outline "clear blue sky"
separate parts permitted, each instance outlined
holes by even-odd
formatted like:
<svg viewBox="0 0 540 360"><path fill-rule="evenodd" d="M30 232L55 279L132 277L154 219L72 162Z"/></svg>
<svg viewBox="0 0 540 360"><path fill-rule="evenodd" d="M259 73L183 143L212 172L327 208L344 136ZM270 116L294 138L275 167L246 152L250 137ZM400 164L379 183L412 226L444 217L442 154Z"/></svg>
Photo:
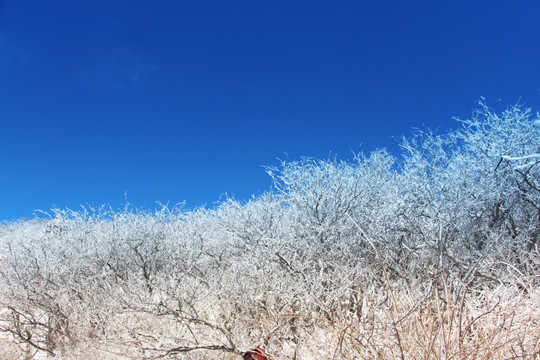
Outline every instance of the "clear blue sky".
<svg viewBox="0 0 540 360"><path fill-rule="evenodd" d="M241 200L270 189L270 180L261 165L278 165L276 158L294 160L304 156L326 158L331 152L346 160L353 151L369 151L382 147L397 151L394 137L410 133L412 127L455 128L454 116L468 117L481 95L493 106L502 108L520 101L540 111L540 0L500 1L255 1L110 1L0 0L0 220L31 218L34 210L87 204L121 206L126 190L130 204L151 209L156 201L177 203L185 200L188 208L204 205L213 206L224 192Z"/></svg>

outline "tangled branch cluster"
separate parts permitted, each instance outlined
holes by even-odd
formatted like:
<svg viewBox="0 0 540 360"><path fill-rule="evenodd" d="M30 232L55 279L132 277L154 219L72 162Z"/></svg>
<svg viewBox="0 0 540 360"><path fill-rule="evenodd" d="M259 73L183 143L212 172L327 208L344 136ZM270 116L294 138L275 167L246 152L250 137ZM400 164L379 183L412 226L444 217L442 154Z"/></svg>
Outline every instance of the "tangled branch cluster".
<svg viewBox="0 0 540 360"><path fill-rule="evenodd" d="M45 217L11 223L0 226L0 330L29 353L72 354L89 350L97 359L105 356L141 358L191 358L218 351L237 358L258 343L266 346L270 357L291 358L414 358L457 354L483 357L534 356L540 349L538 311L528 305L538 300L540 279L540 135L531 110L517 106L498 114L482 104L473 119L461 120L459 130L445 134L419 131L401 142L403 153L399 160L382 149L367 156L359 154L351 161L305 159L266 169L275 183L275 190L243 203L230 198L214 209L184 210L180 207L163 207L155 212L84 207L81 211L54 209ZM493 345L503 328L507 337ZM490 333L492 344L484 338Z"/></svg>

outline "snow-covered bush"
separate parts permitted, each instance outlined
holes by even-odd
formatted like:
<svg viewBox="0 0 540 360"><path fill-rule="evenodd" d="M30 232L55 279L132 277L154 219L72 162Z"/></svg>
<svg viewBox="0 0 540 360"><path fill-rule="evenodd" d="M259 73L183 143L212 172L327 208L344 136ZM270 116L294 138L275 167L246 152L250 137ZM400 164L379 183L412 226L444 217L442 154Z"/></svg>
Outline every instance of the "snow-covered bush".
<svg viewBox="0 0 540 360"><path fill-rule="evenodd" d="M481 103L481 107L472 119L460 121L462 127L457 131L442 135L421 132L411 139L405 139L402 146L406 151L399 177L405 206L403 216L410 230L408 236L415 238L416 243L446 254L454 264L467 268L478 262L492 261L489 266L505 263L520 267L524 264L530 265L528 259L532 252L538 254L537 242L540 230L540 171L538 154L540 150L539 138L529 109L523 109L518 106L510 108L499 115L491 111L485 104ZM522 270L528 272L533 269L526 265Z"/></svg>
<svg viewBox="0 0 540 360"><path fill-rule="evenodd" d="M134 356L171 356L197 349L220 350L236 355L260 342L285 354L306 349L317 334L345 329L340 338L354 346L356 336L375 314L386 314L388 323L395 325L415 311L466 300L469 293L479 294L505 286L520 294L532 294L540 282L540 164L539 116L517 105L498 115L482 103L472 119L460 120L458 130L439 135L426 129L402 140L403 155L399 158L383 150L356 155L352 161L302 159L266 169L274 181L275 190L244 202L228 199L213 209L188 210L164 207L154 212L130 209L84 208L79 211L56 209L44 217L2 225L0 233L0 330L12 335L17 343L52 354L62 354L90 341L103 348L127 349Z"/></svg>

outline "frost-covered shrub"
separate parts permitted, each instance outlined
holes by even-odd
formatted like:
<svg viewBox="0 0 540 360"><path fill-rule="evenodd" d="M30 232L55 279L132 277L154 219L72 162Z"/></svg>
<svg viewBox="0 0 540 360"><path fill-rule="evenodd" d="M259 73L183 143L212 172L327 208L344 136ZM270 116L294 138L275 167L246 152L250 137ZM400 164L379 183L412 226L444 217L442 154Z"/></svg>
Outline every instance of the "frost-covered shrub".
<svg viewBox="0 0 540 360"><path fill-rule="evenodd" d="M527 293L540 283L540 258L538 239L540 232L540 134L531 111L518 106L497 114L482 104L471 120L460 120L460 129L440 135L427 130L403 139L401 159L381 149L369 155L357 154L352 161L302 159L266 169L274 181L275 190L244 202L228 199L213 209L160 208L156 212L83 208L79 211L56 209L43 218L0 226L0 330L12 334L16 341L52 354L76 347L83 341L128 346L133 355L152 356L172 355L195 349L225 350L233 354L259 343L281 349L298 349L319 331L344 323L366 324L378 305L387 307L386 313L406 316L428 298L449 303L455 298L465 298L465 291L478 294L486 288L505 285ZM400 293L417 304L409 308L397 306ZM438 293L439 285L447 289Z"/></svg>
<svg viewBox="0 0 540 360"><path fill-rule="evenodd" d="M540 229L540 189L538 182L540 178L539 160L540 146L538 131L534 126L530 110L515 106L499 115L494 113L483 104L472 119L459 121L463 126L457 131L442 135L421 132L411 139L405 139L402 145L406 152L399 176L404 204L403 218L410 230L408 236L416 239L415 243L422 244L438 252L445 252L454 264L469 265L486 258L518 265L528 262L526 258L534 251L538 255L537 241Z"/></svg>

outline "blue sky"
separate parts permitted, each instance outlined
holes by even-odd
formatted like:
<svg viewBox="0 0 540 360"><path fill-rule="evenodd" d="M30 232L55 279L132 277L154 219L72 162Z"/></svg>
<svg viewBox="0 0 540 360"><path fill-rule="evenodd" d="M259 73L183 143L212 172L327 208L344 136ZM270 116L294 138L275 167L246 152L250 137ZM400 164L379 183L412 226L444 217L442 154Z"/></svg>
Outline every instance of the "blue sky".
<svg viewBox="0 0 540 360"><path fill-rule="evenodd" d="M187 207L212 206L226 194L244 200L271 188L270 179L262 166L279 164L277 158L293 160L306 156L325 158L331 153L346 160L355 152L384 147L396 153L395 137L410 133L411 128L427 126L444 130L458 126L452 117L468 117L480 97L485 96L489 104L502 109L519 101L540 111L540 2L531 0L509 1L181 1L82 1L0 0L0 220L32 217L34 210L85 204L122 206L126 191L128 202L138 207L153 208L157 201L175 203L186 201Z"/></svg>

